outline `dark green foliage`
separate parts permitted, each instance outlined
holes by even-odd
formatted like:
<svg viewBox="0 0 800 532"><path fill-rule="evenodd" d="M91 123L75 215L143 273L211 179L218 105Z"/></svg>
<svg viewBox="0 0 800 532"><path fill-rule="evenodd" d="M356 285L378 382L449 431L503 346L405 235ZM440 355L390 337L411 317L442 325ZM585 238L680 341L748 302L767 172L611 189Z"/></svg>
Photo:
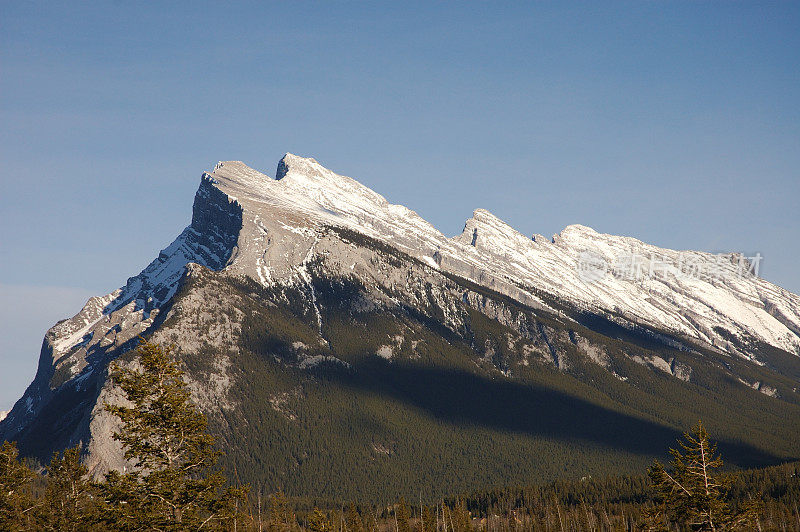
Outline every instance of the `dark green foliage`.
<svg viewBox="0 0 800 532"><path fill-rule="evenodd" d="M475 530L635 530L647 525L646 518L655 507L646 476L628 477L585 478L579 481L559 481L552 484L490 490L411 509L403 499L388 508L350 504L347 510L324 511L315 507L299 524L293 509L304 504L302 500L288 498L280 491L270 498L270 512L267 519L242 516L234 526L231 522L227 530L277 530L351 532L358 530L373 532L392 530L438 531L465 532ZM761 470L750 470L729 477L726 482L731 485L724 503L734 514L744 515L740 509L748 509L747 517L754 526L766 530L792 530L800 527L800 514L797 507L800 493L800 463L792 463ZM29 513L38 516L15 524L6 520L0 530L70 529L53 526L51 513L41 510ZM37 501L31 483L27 481L20 492L35 511L47 503L42 500ZM93 515L87 505L80 505L78 513L74 514L78 522L89 523L85 516ZM62 475L63 463L50 465L53 475ZM86 530L102 530L102 524L96 522ZM29 479L30 475L14 466L13 470L22 471L20 479ZM75 462L71 453L58 461ZM74 478L74 473L66 473L66 478ZM47 486L46 492L58 489ZM67 471L81 470L70 466ZM48 483L56 477L48 475ZM111 529L123 528L112 524ZM148 530L145 525L136 529ZM180 530L193 528L185 525Z"/></svg>
<svg viewBox="0 0 800 532"><path fill-rule="evenodd" d="M47 482L45 504L41 511L42 515L40 521L45 529L56 531L88 531L96 528L100 517L99 490L97 485L89 480L87 468L80 462L80 445L66 450L61 454L55 453L47 468Z"/></svg>
<svg viewBox="0 0 800 532"><path fill-rule="evenodd" d="M450 525L447 528L456 532L467 532L472 530L472 518L463 499L457 499L452 508L448 506L442 505L442 522Z"/></svg>
<svg viewBox="0 0 800 532"><path fill-rule="evenodd" d="M306 499L288 499L280 492L272 496L279 502L264 527L258 528L256 520L242 525L245 530L285 530L294 527L298 530L348 532L359 530L374 532L403 531L470 532L474 530L585 530L608 531L647 529L647 517L656 506L652 498L653 492L645 475L631 477L584 478L579 481L560 481L550 484L498 489L442 500L433 505L411 506L403 498L387 507L352 504L346 506L331 504L332 510L321 510L315 505L298 524L292 508L305 507ZM797 510L797 496L800 491L800 481L796 475L800 470L800 464L794 463L761 470L751 470L728 477L732 487L724 501L735 515L739 506L764 510L757 512L750 511L751 528L759 527L764 530L795 530L800 524L800 514Z"/></svg>
<svg viewBox="0 0 800 532"><path fill-rule="evenodd" d="M278 491L271 496L270 501L269 524L268 529L272 532L289 532L299 530L296 516L292 507L282 491Z"/></svg>
<svg viewBox="0 0 800 532"><path fill-rule="evenodd" d="M31 527L33 515L31 512L42 504L33 498L28 490L34 478L34 473L18 460L18 451L15 443L5 441L0 449L0 530L25 530Z"/></svg>
<svg viewBox="0 0 800 532"><path fill-rule="evenodd" d="M669 471L657 461L648 469L648 474L658 495L657 504L651 512L651 523L654 529L669 529L675 524L695 530L720 530L749 529L754 526L756 512L754 508L746 508L734 515L724 499L731 483L727 478L718 476L717 470L723 465L722 460L717 453L717 445L711 442L702 422L697 424L690 433L684 434L684 441L679 441L680 449L669 449L672 457Z"/></svg>
<svg viewBox="0 0 800 532"><path fill-rule="evenodd" d="M411 532L410 517L410 510L404 498L401 498L395 509L395 523L397 532Z"/></svg>
<svg viewBox="0 0 800 532"><path fill-rule="evenodd" d="M348 508L346 515L346 525L348 529L352 532L365 532L365 528L360 515L354 503L351 503Z"/></svg>
<svg viewBox="0 0 800 532"><path fill-rule="evenodd" d="M333 530L333 526L327 514L315 507L310 515L309 515L306 529L310 532L330 532Z"/></svg>
<svg viewBox="0 0 800 532"><path fill-rule="evenodd" d="M110 527L123 530L137 530L143 527L164 530L179 530L226 522L237 519L235 506L244 494L240 489L225 488L225 480L221 472L212 470L221 452L214 449L212 437L205 432L206 424L205 416L189 401L189 392L170 349L142 341L137 351L134 368L114 364L110 371L110 378L123 391L125 399L132 406L107 404L105 408L120 418L123 427L113 437L122 443L131 467L124 473L115 471L108 474L102 487L107 506L103 514L104 521Z"/></svg>
<svg viewBox="0 0 800 532"><path fill-rule="evenodd" d="M436 517L434 514L434 508L427 506L422 506L421 511L420 520L419 518L421 532L427 531L431 532L435 530L437 526Z"/></svg>

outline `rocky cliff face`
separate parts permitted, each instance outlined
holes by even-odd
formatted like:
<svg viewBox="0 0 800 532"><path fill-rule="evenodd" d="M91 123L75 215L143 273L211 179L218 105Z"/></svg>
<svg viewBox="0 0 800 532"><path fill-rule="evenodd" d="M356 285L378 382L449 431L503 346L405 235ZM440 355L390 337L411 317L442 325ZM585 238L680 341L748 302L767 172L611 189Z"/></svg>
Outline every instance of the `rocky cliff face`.
<svg viewBox="0 0 800 532"><path fill-rule="evenodd" d="M54 326L45 336L36 379L0 426L0 438L17 439L25 452L45 458L54 450L82 441L95 474L122 465L121 454L111 438L114 425L101 406L117 397L105 378L108 361L127 356L140 334L177 345L184 356L195 399L210 413L223 440L236 447L235 434L254 421L242 416L259 408L315 431L316 424L302 420L301 412L312 403L309 379L319 371L373 372L373 358L392 367L450 367L491 379L500 378L528 385L562 386L615 409L673 427L698 414L680 396L713 393L708 413L732 406L721 386L737 390L754 408L788 412L792 420L786 430L800 423L800 362L800 298L752 274L752 264L741 256L665 250L629 238L600 234L583 226L570 226L551 239L525 237L485 210L476 210L460 235L448 239L410 209L391 203L354 180L329 171L313 160L286 154L274 179L237 162L222 162L203 176L195 200L191 225L143 271L113 293L90 300L79 314ZM290 371L298 386L286 390L278 380L258 407L238 393L264 365L274 372ZM778 455L800 451L766 419L752 433L765 432ZM402 436L369 443L399 460ZM674 396L673 414L654 413L665 396ZM564 423L588 423L579 416ZM256 364L248 374L241 367Z"/></svg>
<svg viewBox="0 0 800 532"><path fill-rule="evenodd" d="M44 339L36 377L23 396L15 405L0 428L0 437L30 442L31 450L42 458L61 446L89 440L88 425L91 408L97 398L97 391L105 380L107 363L135 345L138 337L157 329L163 313L171 304L190 263L215 270L223 269L234 252L242 223L242 207L216 188L210 177L204 177L195 198L192 223L137 276L129 278L125 286L105 296L91 298L80 312L73 318L61 321L48 331Z"/></svg>

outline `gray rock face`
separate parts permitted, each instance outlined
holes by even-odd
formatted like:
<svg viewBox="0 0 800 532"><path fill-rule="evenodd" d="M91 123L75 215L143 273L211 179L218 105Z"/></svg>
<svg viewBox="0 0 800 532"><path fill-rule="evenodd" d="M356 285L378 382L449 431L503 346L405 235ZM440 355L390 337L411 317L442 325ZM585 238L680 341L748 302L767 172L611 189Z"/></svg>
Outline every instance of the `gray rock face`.
<svg viewBox="0 0 800 532"><path fill-rule="evenodd" d="M0 426L0 439L19 439L23 447L27 442L35 454L47 457L52 450L89 439L89 422L101 414L102 408L90 408L100 399L100 405L109 392L103 388L108 361L129 350L139 336L157 329L163 313L170 305L189 264L201 265L212 270L223 269L234 253L242 224L242 207L214 186L213 179L204 176L195 198L192 223L137 276L129 278L125 286L105 296L91 298L76 317L57 323L45 336L35 379Z"/></svg>
<svg viewBox="0 0 800 532"><path fill-rule="evenodd" d="M510 377L535 363L546 363L568 372L585 360L625 381L606 346L568 331L585 316L603 319L604 326L646 335L655 341L692 351L701 348L763 366L755 345L766 345L792 355L800 354L800 297L745 272L744 258L660 249L626 237L599 234L587 227L569 226L551 240L525 237L485 210L476 210L460 235L449 239L410 209L388 203L383 197L350 178L332 173L314 160L287 154L279 163L275 180L236 161L220 162L212 172L203 174L194 202L192 222L149 266L111 294L91 299L77 315L54 326L45 336L36 378L0 426L0 439L17 439L29 454L41 456L82 440L87 447L87 462L97 475L124 462L112 437L114 422L103 410L103 402L120 400L106 380L106 364L131 349L139 335L151 335L155 341L174 343L186 352L199 353L212 348L218 355L203 372L189 374L192 393L203 409L218 411L237 408L228 395L233 382L229 356L238 352L247 303L242 295L231 294L225 283L254 283L259 289L297 292L316 326L318 336L293 343L294 364L303 369L340 360L330 355L309 354L309 349L324 347L323 320L332 303L323 303L315 279L352 280L365 290L348 303L348 311L365 312L380 308L406 308L434 316L452 332L466 331L473 310L504 327L502 346L493 340L474 346L483 363ZM682 381L692 381L693 367L679 360L632 354L630 359ZM641 268L652 269L657 261L664 274L643 279L613 274L620 257L642 257ZM403 336L388 339L374 354L392 363L405 344ZM586 252L609 268L588 279L579 268ZM517 310L517 305L544 311L555 318L547 324ZM290 419L289 396L276 395L270 406ZM714 274L687 276L680 262L689 260L697 268ZM770 396L779 395L773 386L759 381L757 389ZM193 289L180 291L189 282Z"/></svg>
<svg viewBox="0 0 800 532"><path fill-rule="evenodd" d="M760 341L792 353L800 354L800 298L747 272L750 265L742 256L668 250L648 245L631 238L600 234L584 226L569 226L551 242L525 237L485 210L477 209L462 233L450 240L411 210L389 203L381 196L353 180L327 170L312 159L288 155L280 163L276 181L238 162L219 163L212 175L217 187L244 204L246 213L236 259L228 268L267 283L287 281L315 256L314 244L322 226L344 227L385 243L443 272L454 274L532 305L546 306L541 295L595 312L621 315L626 320L707 344L746 358L751 355L738 344ZM588 279L579 266L587 251L607 269L598 279Z"/></svg>

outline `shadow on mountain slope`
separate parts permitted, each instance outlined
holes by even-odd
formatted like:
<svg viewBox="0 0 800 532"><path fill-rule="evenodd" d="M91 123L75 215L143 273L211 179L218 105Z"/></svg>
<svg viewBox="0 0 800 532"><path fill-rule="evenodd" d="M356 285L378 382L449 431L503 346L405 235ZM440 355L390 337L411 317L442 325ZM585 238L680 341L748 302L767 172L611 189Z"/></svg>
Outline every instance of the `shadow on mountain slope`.
<svg viewBox="0 0 800 532"><path fill-rule="evenodd" d="M516 433L597 447L605 447L640 455L664 456L682 435L682 431L596 404L559 390L532 384L525 384L501 377L494 379L463 371L398 363L389 364L372 359L358 364L352 372L325 371L326 378L338 380L352 389L388 396L423 411L439 420L458 425L473 425L499 431ZM792 458L773 454L745 443L720 440L718 449L728 463L741 467L756 467L781 463Z"/></svg>

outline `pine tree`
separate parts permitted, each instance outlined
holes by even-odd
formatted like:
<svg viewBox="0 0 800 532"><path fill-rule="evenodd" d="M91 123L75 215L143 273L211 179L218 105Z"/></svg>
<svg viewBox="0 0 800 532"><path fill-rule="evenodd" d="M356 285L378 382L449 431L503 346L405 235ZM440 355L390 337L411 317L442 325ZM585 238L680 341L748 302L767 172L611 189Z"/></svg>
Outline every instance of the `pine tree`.
<svg viewBox="0 0 800 532"><path fill-rule="evenodd" d="M333 530L333 526L327 515L315 507L311 515L309 516L307 530L310 532L330 532Z"/></svg>
<svg viewBox="0 0 800 532"><path fill-rule="evenodd" d="M404 498L401 497L399 504L395 507L395 513L397 532L411 532L410 519L410 510Z"/></svg>
<svg viewBox="0 0 800 532"><path fill-rule="evenodd" d="M433 507L432 508L426 506L421 509L420 528L420 532L434 532L436 527L436 518Z"/></svg>
<svg viewBox="0 0 800 532"><path fill-rule="evenodd" d="M731 484L725 477L715 475L715 471L721 467L723 463L717 452L717 445L711 441L701 421L690 432L683 435L685 441L679 441L680 449L669 449L672 456L669 471L657 461L648 469L648 474L658 495L658 504L650 513L650 528L656 530L676 525L694 530L719 530L750 529L755 508L749 507L734 516L724 498Z"/></svg>
<svg viewBox="0 0 800 532"><path fill-rule="evenodd" d="M0 530L30 530L32 519L31 511L36 508L37 503L26 490L30 485L36 474L18 460L18 451L15 443L6 441L0 448Z"/></svg>
<svg viewBox="0 0 800 532"><path fill-rule="evenodd" d="M283 492L279 490L270 497L270 505L269 524L268 529L272 532L286 532L295 531L299 529L297 522L296 516L288 500Z"/></svg>
<svg viewBox="0 0 800 532"><path fill-rule="evenodd" d="M234 522L240 518L236 507L246 494L246 488L226 488L224 476L213 469L221 453L214 449L214 440L206 431L206 418L190 401L190 394L171 349L141 340L134 363L129 368L115 363L110 369L110 379L123 391L127 404L106 404L106 409L121 420L122 428L112 436L124 446L125 457L133 466L123 473L113 471L107 475L104 490L107 507L104 520L116 529L127 530L154 528L165 530L207 529L225 522Z"/></svg>
<svg viewBox="0 0 800 532"><path fill-rule="evenodd" d="M472 522L470 513L467 509L465 501L462 499L458 499L449 517L451 520L451 525L450 525L455 532L467 532L472 530Z"/></svg>
<svg viewBox="0 0 800 532"><path fill-rule="evenodd" d="M354 503L351 503L348 509L346 516L346 525L349 532L364 532L365 530L361 517Z"/></svg>
<svg viewBox="0 0 800 532"><path fill-rule="evenodd" d="M97 486L89 480L87 468L80 462L80 445L67 449L62 454L55 452L47 469L47 482L43 520L43 528L56 531L76 531L91 530L97 527L98 513L96 498Z"/></svg>

